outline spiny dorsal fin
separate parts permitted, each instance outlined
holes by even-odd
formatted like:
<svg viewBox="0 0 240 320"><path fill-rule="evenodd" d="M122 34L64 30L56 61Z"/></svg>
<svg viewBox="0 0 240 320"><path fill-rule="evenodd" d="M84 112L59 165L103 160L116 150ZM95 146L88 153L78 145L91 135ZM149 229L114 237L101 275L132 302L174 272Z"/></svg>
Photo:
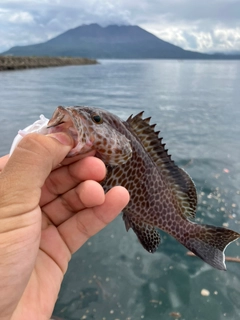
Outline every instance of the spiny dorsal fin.
<svg viewBox="0 0 240 320"><path fill-rule="evenodd" d="M132 114L127 120L128 124L132 133L138 138L146 151L150 156L152 160L157 166L160 170L162 175L168 181L180 204L182 211L181 213L184 218L195 218L195 214L197 203L197 198L195 186L193 182L187 173L176 165L175 164L170 155L168 155L167 150L162 142L162 138L158 138L159 131L155 132L154 129L155 125L149 125L150 118L143 119L142 117L144 112L140 112L140 113L133 117Z"/></svg>

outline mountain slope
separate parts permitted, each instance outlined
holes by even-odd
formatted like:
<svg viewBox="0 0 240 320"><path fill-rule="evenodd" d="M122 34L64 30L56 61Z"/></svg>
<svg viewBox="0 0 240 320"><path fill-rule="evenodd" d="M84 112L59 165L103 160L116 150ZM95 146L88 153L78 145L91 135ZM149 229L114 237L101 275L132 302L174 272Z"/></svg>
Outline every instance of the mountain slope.
<svg viewBox="0 0 240 320"><path fill-rule="evenodd" d="M87 57L96 59L107 58L132 59L209 59L230 58L222 54L220 55L211 55L188 51L160 39L143 29L137 26L123 26L111 25L104 28L95 23L88 25L83 25L69 30L46 42L38 44L25 46L16 46L1 54L10 54L18 56L68 56L77 57L75 56ZM230 56L232 59L238 56Z"/></svg>

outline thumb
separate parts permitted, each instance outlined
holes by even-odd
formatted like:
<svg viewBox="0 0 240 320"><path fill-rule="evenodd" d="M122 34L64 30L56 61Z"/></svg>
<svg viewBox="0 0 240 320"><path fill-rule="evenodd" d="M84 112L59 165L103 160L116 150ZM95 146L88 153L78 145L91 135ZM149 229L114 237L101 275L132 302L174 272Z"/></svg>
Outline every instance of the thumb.
<svg viewBox="0 0 240 320"><path fill-rule="evenodd" d="M14 208L19 211L19 205L23 203L25 212L29 211L38 205L41 193L41 188L50 173L66 156L73 146L73 139L65 133L59 132L58 133L52 134L46 136L34 133L26 135L20 142L9 159L0 176L0 208L11 205L12 210Z"/></svg>

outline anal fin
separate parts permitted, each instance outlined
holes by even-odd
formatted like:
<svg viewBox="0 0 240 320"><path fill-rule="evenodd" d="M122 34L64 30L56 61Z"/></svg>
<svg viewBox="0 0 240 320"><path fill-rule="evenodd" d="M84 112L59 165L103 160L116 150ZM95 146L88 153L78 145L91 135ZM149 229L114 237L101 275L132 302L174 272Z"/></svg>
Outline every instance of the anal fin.
<svg viewBox="0 0 240 320"><path fill-rule="evenodd" d="M160 235L158 231L152 226L143 222L136 223L131 220L125 212L123 215L123 219L125 223L126 228L127 232L131 227L136 234L139 240L142 245L148 252L153 253L156 251L161 241Z"/></svg>

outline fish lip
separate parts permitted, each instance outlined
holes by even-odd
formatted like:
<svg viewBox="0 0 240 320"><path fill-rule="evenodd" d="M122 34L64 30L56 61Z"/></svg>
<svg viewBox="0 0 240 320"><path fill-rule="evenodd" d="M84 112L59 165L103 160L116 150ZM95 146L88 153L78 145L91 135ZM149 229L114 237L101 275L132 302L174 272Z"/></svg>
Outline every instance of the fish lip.
<svg viewBox="0 0 240 320"><path fill-rule="evenodd" d="M61 106L60 106L58 107L57 107L50 120L48 121L47 128L51 128L71 120L76 130L76 128L77 128L75 120L72 114L72 112L70 108L68 107L65 108ZM65 117L65 121L63 121L64 119Z"/></svg>
<svg viewBox="0 0 240 320"><path fill-rule="evenodd" d="M70 107L65 108L61 106L59 106L55 111L52 116L47 125L48 133L62 132L66 132L68 134L72 137L74 141L74 145L73 149L76 147L79 141L79 133L77 129L77 124L71 109L70 108Z"/></svg>
<svg viewBox="0 0 240 320"><path fill-rule="evenodd" d="M93 146L94 136L90 135L88 139L85 141L83 130L83 124L86 122L83 116L73 107L65 107L59 106L55 111L53 115L49 121L47 125L48 133L65 132L70 135L74 139L74 143L73 147L68 154L67 157L72 157L79 154L84 154L90 151Z"/></svg>

